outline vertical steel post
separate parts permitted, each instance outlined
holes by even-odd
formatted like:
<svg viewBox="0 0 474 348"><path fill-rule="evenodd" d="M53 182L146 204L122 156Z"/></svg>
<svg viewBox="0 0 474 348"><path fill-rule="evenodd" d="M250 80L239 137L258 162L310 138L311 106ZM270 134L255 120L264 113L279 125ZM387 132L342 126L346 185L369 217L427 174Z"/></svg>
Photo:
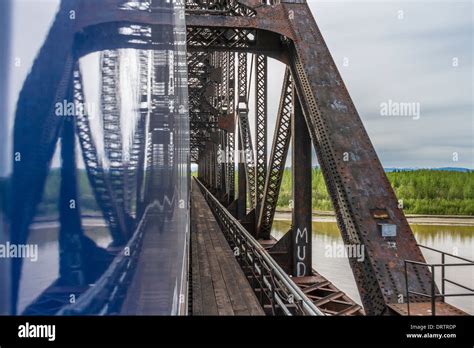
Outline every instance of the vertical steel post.
<svg viewBox="0 0 474 348"><path fill-rule="evenodd" d="M408 317L410 314L410 295L408 279L407 262L407 260L404 260L404 265L405 283L406 294L407 312Z"/></svg>
<svg viewBox="0 0 474 348"><path fill-rule="evenodd" d="M436 293L435 274L435 266L431 265L431 306L432 316L435 316L436 314Z"/></svg>
<svg viewBox="0 0 474 348"><path fill-rule="evenodd" d="M218 164L217 159L217 151L218 143L213 143L212 146L213 169L214 173L214 187L217 191L219 189L220 181L220 173ZM216 191L215 194L217 194Z"/></svg>
<svg viewBox="0 0 474 348"><path fill-rule="evenodd" d="M239 119L238 128L239 132L238 141L238 190L237 215L238 219L242 219L246 216L247 194L247 182L244 155L245 144L243 142L242 135L245 130L244 130L240 121L241 113L247 113L247 53L238 53L238 100L237 111Z"/></svg>
<svg viewBox="0 0 474 348"><path fill-rule="evenodd" d="M233 203L235 196L235 157L234 159L235 151L235 128L233 132L228 132L227 135L228 177L228 196L229 194L228 204ZM231 116L235 118L235 52L229 52L228 55L228 111Z"/></svg>
<svg viewBox="0 0 474 348"><path fill-rule="evenodd" d="M59 204L60 222L59 244L60 254L60 258L59 262L60 266L59 274L60 278L64 284L77 286L85 284L84 264L83 255L83 233L81 225L80 209L78 197L78 187L76 169L75 144L75 129L73 117L69 117L64 121L61 139L61 156L62 160L61 173L60 196Z"/></svg>
<svg viewBox="0 0 474 348"><path fill-rule="evenodd" d="M200 151L200 155L202 166L202 175L203 181L206 185L207 183L207 174L206 161L204 149Z"/></svg>
<svg viewBox="0 0 474 348"><path fill-rule="evenodd" d="M312 275L312 191L311 180L312 176L311 159L311 140L306 122L302 112L301 105L295 90L293 89L292 141L292 175L293 197L292 224L292 235L293 275L298 277Z"/></svg>
<svg viewBox="0 0 474 348"><path fill-rule="evenodd" d="M238 192L237 213L237 217L239 220L244 218L246 216L247 194L247 183L245 167L245 161L243 157L244 148L241 137L238 137L238 153L237 157L238 165ZM239 132L241 132L241 127L239 123Z"/></svg>
<svg viewBox="0 0 474 348"><path fill-rule="evenodd" d="M444 303L445 300L445 295L444 297L445 291L445 254L446 253L442 252L441 261L442 266L441 267L441 292L443 296L441 298Z"/></svg>
<svg viewBox="0 0 474 348"><path fill-rule="evenodd" d="M220 131L220 145L218 149L218 151L217 158L221 173L221 180L219 189L221 198L224 197L226 190L228 177L226 169L226 161L225 157L226 141L226 136L224 131Z"/></svg>

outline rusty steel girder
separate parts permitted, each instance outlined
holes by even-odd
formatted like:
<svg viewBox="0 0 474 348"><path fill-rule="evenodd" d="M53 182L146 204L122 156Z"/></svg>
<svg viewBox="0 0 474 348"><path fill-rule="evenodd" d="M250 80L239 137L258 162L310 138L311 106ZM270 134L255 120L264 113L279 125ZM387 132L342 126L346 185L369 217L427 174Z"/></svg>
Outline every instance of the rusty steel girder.
<svg viewBox="0 0 474 348"><path fill-rule="evenodd" d="M239 103L237 107L239 131L241 148L239 146L239 157L244 166L248 192L250 209L255 208L256 199L255 188L255 168L253 147L248 116L248 92L247 63L247 53L238 53L238 103Z"/></svg>
<svg viewBox="0 0 474 348"><path fill-rule="evenodd" d="M294 12L294 20L288 22L295 34L290 50L292 58L290 65L299 97L324 176L336 211L338 223L345 243L349 245L362 245L365 250L365 260L360 262L350 257L350 261L367 314L382 314L387 312L387 304L398 302L405 294L404 260L425 261L406 219L398 204L397 199L340 75L307 5L284 4L285 10ZM415 281L408 285L411 290L426 294L431 285L431 276L427 267L418 267L410 270ZM396 236L383 236L383 224L396 225Z"/></svg>
<svg viewBox="0 0 474 348"><path fill-rule="evenodd" d="M267 55L288 64L290 69L308 128L336 214L339 228L346 246L364 246L365 258L362 263L351 257L350 262L366 312L373 315L389 313L387 304L396 303L405 296L406 288L404 273L404 260L425 261L390 185L364 127L307 4L299 1L286 1L269 6L254 0L244 0L240 2L255 10L257 14L253 17L235 16L204 16L188 13L186 20L188 31L193 30L255 30L255 39L238 47L234 44L223 47L224 43L221 39L216 45L208 39L201 45L207 50L223 50L252 52ZM409 279L416 279L408 285L410 291L427 293L431 286L431 275L427 267L422 266L409 270ZM269 235L268 227L273 217L267 214L263 203L259 218L260 232ZM383 230L387 225L396 230L394 235L383 235ZM414 297L413 301L422 301L422 297ZM270 165L267 181L272 169Z"/></svg>
<svg viewBox="0 0 474 348"><path fill-rule="evenodd" d="M199 149L203 147L204 143L208 140L210 131L214 129L216 125L219 113L212 103L210 99L213 95L206 92L214 90L214 83L209 79L209 75L213 67L210 61L210 53L201 52L188 53L188 88L190 127L190 135L192 160L197 161Z"/></svg>
<svg viewBox="0 0 474 348"><path fill-rule="evenodd" d="M270 239L272 225L277 204L286 160L290 142L291 134L292 97L293 85L289 69L286 69L280 100L271 152L265 184L261 208L259 212L257 226L257 237L264 239Z"/></svg>
<svg viewBox="0 0 474 348"><path fill-rule="evenodd" d="M267 148L266 144L267 140L267 63L267 57L259 54L260 55L256 55L255 84L255 123L256 162L255 160L256 189L257 211L259 210L261 201L263 199L266 175L267 157Z"/></svg>

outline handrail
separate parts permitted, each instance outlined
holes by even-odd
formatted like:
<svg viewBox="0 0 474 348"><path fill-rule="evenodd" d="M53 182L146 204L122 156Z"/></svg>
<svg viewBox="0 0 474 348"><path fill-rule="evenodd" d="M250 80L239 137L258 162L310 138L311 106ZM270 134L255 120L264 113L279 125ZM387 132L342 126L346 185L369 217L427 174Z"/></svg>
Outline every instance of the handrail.
<svg viewBox="0 0 474 348"><path fill-rule="evenodd" d="M319 316L326 315L314 305L314 304L292 280L286 273L260 244L222 204L218 200L204 185L198 178L194 178L198 184L206 200L211 207L226 237L238 247L237 259L247 268L251 268L251 272L255 281L260 288L260 302L264 302L263 295L266 295L272 306L273 314L276 310L276 305L286 315L292 315L293 313L301 315L315 315Z"/></svg>
<svg viewBox="0 0 474 348"><path fill-rule="evenodd" d="M419 244L416 245L418 246L441 254L441 263L435 263L429 264L427 263L409 260L404 260L407 304L407 312L410 316L410 296L411 294L430 298L431 302L431 310L433 317L436 312L436 298L440 298L444 302L445 297L474 296L474 290L466 286L446 278L445 273L445 267L474 266L474 261L452 254L436 249ZM430 267L432 275L430 294L425 294L409 290L407 265L410 264L416 266L420 265ZM469 291L468 293L463 293L447 294L445 291L445 283L447 282ZM441 293L437 294L435 292L435 271L436 267L441 267ZM446 264L445 262L446 256L458 259L468 263L456 263Z"/></svg>
<svg viewBox="0 0 474 348"><path fill-rule="evenodd" d="M92 315L96 314L101 315L110 314L117 310L119 300L130 276L134 269L134 266L138 258L139 250L139 246L142 239L144 227L148 211L155 206L150 203L146 208L138 225L135 232L119 255L115 257L110 265L93 286L92 286L79 297L75 303L67 305L59 310L55 315ZM127 247L130 253L127 257L123 252Z"/></svg>
<svg viewBox="0 0 474 348"><path fill-rule="evenodd" d="M449 253L436 249L426 246L419 244L416 245L419 246L419 247L439 253L455 258L471 263L474 263L474 261L460 256Z"/></svg>

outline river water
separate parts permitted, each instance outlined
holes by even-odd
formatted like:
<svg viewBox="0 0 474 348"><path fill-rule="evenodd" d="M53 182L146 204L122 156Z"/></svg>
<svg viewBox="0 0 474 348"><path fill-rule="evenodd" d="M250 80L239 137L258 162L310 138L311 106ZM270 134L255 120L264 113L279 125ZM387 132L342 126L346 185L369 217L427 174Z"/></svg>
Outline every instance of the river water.
<svg viewBox="0 0 474 348"><path fill-rule="evenodd" d="M20 289L19 311L23 310L31 302L58 277L58 225L54 223L41 223L32 225L29 243L38 244L38 260L34 262L26 260L23 267L23 274ZM343 257L326 257L327 246L342 245L342 239L335 222L313 222L313 267L319 272L330 280L339 288L360 304L360 299L354 279L347 258ZM443 226L411 225L418 243L458 255L470 259L474 259L474 226ZM85 233L94 240L100 246L105 247L112 241L102 219L85 219L84 224ZM447 278L468 286L474 288L474 267L459 267L454 269L447 268L446 273ZM469 313L474 315L474 297L449 298L447 302L451 303ZM274 221L272 234L278 239L282 237L290 227L290 221ZM428 263L440 262L440 255L428 250L422 250ZM446 286L447 293L461 292L462 289L458 289L453 286ZM446 260L450 262L455 260Z"/></svg>
<svg viewBox="0 0 474 348"><path fill-rule="evenodd" d="M326 277L355 301L361 304L360 298L348 259L339 253L334 258L334 252L331 256L330 250L339 250L338 245L343 245L342 238L335 222L313 222L313 241L312 245L313 257L313 268ZM425 225L410 225L419 244L440 250L473 260L474 256L474 226L447 226ZM446 278L474 289L474 266L465 266L463 267L446 267ZM467 297L451 297L445 301L450 303L469 313L474 315L474 296ZM274 221L272 233L275 238L280 239L290 228L290 221ZM425 258L428 263L441 263L441 255L430 250L422 249ZM446 293L457 293L468 292L466 290L446 284ZM448 257L445 262L450 263L461 262ZM440 289L440 277L436 277L437 283ZM437 269L439 275L441 269Z"/></svg>

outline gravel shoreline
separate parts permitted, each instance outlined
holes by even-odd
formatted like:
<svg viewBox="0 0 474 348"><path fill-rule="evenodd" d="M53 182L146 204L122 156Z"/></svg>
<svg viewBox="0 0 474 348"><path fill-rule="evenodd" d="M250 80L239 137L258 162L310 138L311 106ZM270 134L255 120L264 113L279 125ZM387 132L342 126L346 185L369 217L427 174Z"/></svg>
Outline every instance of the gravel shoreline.
<svg viewBox="0 0 474 348"><path fill-rule="evenodd" d="M418 225L423 225L468 226L474 226L474 217L472 216L429 215L422 215L406 214L407 219L409 224ZM313 216L311 220L321 222L336 222L335 216L333 212L319 211L313 211ZM277 210L274 219L280 221L291 220L291 211L287 210Z"/></svg>

